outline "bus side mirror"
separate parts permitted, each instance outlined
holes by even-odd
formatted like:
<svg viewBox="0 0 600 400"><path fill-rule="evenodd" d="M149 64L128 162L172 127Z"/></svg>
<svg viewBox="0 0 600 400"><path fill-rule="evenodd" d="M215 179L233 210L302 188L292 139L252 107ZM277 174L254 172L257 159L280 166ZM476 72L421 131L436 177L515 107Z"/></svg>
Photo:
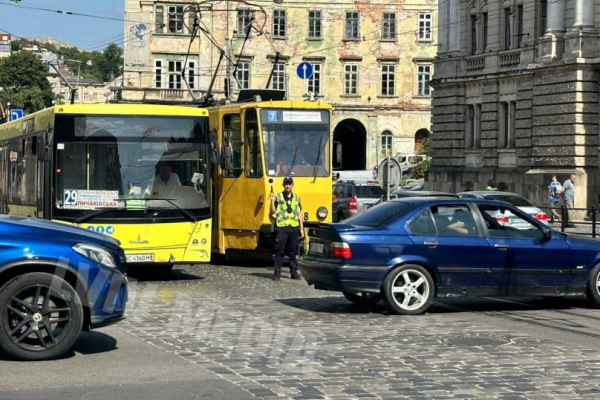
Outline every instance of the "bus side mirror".
<svg viewBox="0 0 600 400"><path fill-rule="evenodd" d="M50 159L50 155L52 138L51 137L52 133L52 129L49 125L45 132L40 135L39 144L37 151L37 157L38 161L44 162L48 162Z"/></svg>
<svg viewBox="0 0 600 400"><path fill-rule="evenodd" d="M229 170L233 168L233 153L231 145L226 143L227 144L223 144L222 149L221 167L226 170Z"/></svg>
<svg viewBox="0 0 600 400"><path fill-rule="evenodd" d="M217 142L216 137L212 131L209 135L210 145L210 158L212 165L216 165L220 164L221 160L221 155L219 151Z"/></svg>

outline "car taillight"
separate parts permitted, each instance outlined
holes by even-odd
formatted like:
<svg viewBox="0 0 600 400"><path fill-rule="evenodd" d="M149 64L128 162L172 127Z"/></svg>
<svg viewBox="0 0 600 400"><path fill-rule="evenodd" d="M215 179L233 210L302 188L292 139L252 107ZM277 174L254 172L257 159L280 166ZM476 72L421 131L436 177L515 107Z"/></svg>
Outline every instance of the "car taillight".
<svg viewBox="0 0 600 400"><path fill-rule="evenodd" d="M351 258L351 251L349 246L348 243L340 242L332 242L330 245L330 256L334 258Z"/></svg>
<svg viewBox="0 0 600 400"><path fill-rule="evenodd" d="M501 225L506 225L510 224L510 222L508 218L504 216L497 216L493 218Z"/></svg>
<svg viewBox="0 0 600 400"><path fill-rule="evenodd" d="M535 219L542 221L546 221L548 220L547 215L546 213L542 212L538 213L533 215Z"/></svg>
<svg viewBox="0 0 600 400"><path fill-rule="evenodd" d="M350 200L348 207L349 210L357 210L357 199L356 197L352 197Z"/></svg>

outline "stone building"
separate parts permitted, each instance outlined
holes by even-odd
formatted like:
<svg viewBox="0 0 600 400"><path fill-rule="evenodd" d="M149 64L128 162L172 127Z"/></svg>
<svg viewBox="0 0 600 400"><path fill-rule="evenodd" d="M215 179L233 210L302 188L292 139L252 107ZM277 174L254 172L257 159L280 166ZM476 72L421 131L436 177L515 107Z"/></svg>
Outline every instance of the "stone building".
<svg viewBox="0 0 600 400"><path fill-rule="evenodd" d="M521 194L540 206L547 203L547 186L553 173L563 182L572 173L577 173L575 207L587 207L598 203L600 195L599 152L598 142L600 45L599 38L600 17L595 11L600 1L588 0L450 0L440 2L438 35L439 47L432 84L432 168L427 176L427 189L457 191L475 189L484 189L489 179L495 179L500 188Z"/></svg>
<svg viewBox="0 0 600 400"><path fill-rule="evenodd" d="M240 88L265 88L284 89L291 100L322 100L334 105L334 140L343 143L343 169L369 169L377 165L386 154L412 153L422 140L429 136L431 102L429 84L436 49L434 28L437 23L437 2L430 0L417 0L409 3L366 0L325 2L280 0L256 2L235 1L201 2L197 13L195 3L184 1L163 1L125 0L125 39L123 87L117 91L123 100L188 102L203 98L215 76L211 93L215 99L234 98ZM296 70L301 62L310 62L315 72L308 80L301 79L302 71ZM200 31L191 41L195 15L199 16ZM219 65L221 51L224 56Z"/></svg>
<svg viewBox="0 0 600 400"><path fill-rule="evenodd" d="M12 54L11 47L11 35L6 33L0 33L0 58L8 57Z"/></svg>

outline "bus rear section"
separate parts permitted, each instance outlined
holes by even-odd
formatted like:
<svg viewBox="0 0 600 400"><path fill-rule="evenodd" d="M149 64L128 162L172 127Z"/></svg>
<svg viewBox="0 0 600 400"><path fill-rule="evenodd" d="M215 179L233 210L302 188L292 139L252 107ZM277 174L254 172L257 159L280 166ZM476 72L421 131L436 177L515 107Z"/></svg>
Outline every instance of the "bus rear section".
<svg viewBox="0 0 600 400"><path fill-rule="evenodd" d="M221 148L222 162L217 172L216 193L214 197L215 223L213 227L213 251L223 254L245 250L262 250L270 254L274 237L274 220L270 211L270 193L283 191L283 176L291 176L294 180L293 191L301 197L303 221L331 222L331 129L330 125L331 105L320 103L281 101L272 101L239 105L229 105L211 110L211 127L217 131Z"/></svg>

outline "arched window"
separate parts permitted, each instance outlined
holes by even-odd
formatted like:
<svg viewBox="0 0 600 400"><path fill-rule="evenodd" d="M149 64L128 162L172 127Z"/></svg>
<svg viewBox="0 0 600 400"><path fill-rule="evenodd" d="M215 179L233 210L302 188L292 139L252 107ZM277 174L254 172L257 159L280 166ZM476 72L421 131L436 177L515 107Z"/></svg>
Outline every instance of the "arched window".
<svg viewBox="0 0 600 400"><path fill-rule="evenodd" d="M430 134L430 133L427 129L423 128L424 129L419 129L415 134L415 142L414 149L415 153L418 153L420 149L423 145L427 138L429 138Z"/></svg>
<svg viewBox="0 0 600 400"><path fill-rule="evenodd" d="M381 157L385 157L392 156L392 149L393 135L391 131L387 130L386 130L382 132L381 137Z"/></svg>

